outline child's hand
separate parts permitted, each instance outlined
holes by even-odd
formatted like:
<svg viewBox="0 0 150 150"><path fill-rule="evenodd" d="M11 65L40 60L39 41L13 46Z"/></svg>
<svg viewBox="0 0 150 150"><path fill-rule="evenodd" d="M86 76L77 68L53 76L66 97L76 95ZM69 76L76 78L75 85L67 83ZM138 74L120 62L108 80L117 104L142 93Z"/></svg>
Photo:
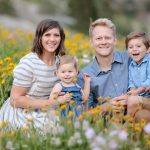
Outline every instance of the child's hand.
<svg viewBox="0 0 150 150"><path fill-rule="evenodd" d="M66 101L70 101L72 97L72 95L73 94L67 93L61 97L63 98L61 99L65 99Z"/></svg>
<svg viewBox="0 0 150 150"><path fill-rule="evenodd" d="M127 91L127 95L131 95L135 96L138 95L137 91L134 89L130 90L128 93Z"/></svg>
<svg viewBox="0 0 150 150"><path fill-rule="evenodd" d="M140 94L141 93L145 92L145 87L140 87L136 89L132 89L126 94L136 96Z"/></svg>
<svg viewBox="0 0 150 150"><path fill-rule="evenodd" d="M84 72L83 80L84 78L84 82L90 82L91 80L91 78L89 74L85 73Z"/></svg>

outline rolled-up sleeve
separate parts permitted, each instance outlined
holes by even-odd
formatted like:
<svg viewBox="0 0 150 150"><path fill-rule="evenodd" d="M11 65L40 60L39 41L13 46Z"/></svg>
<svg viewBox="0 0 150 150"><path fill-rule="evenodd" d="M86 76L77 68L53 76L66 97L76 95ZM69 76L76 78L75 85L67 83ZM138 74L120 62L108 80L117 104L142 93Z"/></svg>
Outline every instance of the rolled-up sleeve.
<svg viewBox="0 0 150 150"><path fill-rule="evenodd" d="M13 85L25 87L31 87L31 86L33 79L33 69L32 65L30 61L26 59L27 60L20 60L19 64L15 67L13 71L14 75Z"/></svg>

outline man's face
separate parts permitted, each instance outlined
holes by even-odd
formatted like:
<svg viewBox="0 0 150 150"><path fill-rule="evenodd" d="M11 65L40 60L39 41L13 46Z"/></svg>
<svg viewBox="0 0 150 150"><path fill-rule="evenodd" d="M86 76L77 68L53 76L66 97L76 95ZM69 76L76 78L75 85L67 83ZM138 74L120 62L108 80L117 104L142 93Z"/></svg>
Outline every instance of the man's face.
<svg viewBox="0 0 150 150"><path fill-rule="evenodd" d="M96 26L93 30L91 37L91 41L90 39L91 45L95 51L96 55L96 56L107 57L112 55L113 53L114 48L116 43L116 39L114 35L113 30L107 27L103 26Z"/></svg>

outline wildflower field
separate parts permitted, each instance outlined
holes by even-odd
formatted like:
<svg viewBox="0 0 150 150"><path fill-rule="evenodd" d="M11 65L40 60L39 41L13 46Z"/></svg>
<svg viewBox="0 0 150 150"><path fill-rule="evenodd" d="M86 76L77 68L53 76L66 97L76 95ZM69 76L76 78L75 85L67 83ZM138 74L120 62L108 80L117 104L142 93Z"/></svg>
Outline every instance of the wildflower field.
<svg viewBox="0 0 150 150"><path fill-rule="evenodd" d="M143 121L134 124L130 121L134 119L127 116L122 115L122 119L118 122L115 117L111 117L108 115L105 116L105 120L102 116L101 107L97 106L98 107L88 110L84 111L82 115L77 118L74 117L74 112L70 111L68 115L64 117L60 117L60 120L54 125L50 124L41 130L37 129L33 127L33 121L31 117L27 121L27 125L21 128L11 128L11 124L0 122L0 150L85 150L141 150L150 150L150 125ZM33 34L32 32L23 32L21 29L11 30L0 26L0 107L9 96L13 78L12 70L16 65L21 57L30 52L31 46L32 46ZM67 54L72 55L77 57L80 68L81 68L91 61L93 57L93 51L89 45L89 40L86 36L81 33L77 33L73 34L70 32L66 32L66 40L65 44L67 49ZM61 111L67 106L63 105L58 108L55 114L59 116ZM124 47L124 43L123 39L118 41L117 49ZM109 100L109 96L104 99ZM97 100L101 101L101 97ZM27 112L31 110L27 110L26 114Z"/></svg>

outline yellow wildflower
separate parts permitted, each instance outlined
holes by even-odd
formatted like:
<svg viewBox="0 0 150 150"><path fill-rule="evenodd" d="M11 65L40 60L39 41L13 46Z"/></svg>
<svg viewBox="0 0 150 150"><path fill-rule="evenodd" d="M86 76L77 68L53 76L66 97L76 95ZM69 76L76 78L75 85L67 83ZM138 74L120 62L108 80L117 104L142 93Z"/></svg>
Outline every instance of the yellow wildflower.
<svg viewBox="0 0 150 150"><path fill-rule="evenodd" d="M5 83L5 79L2 79L1 84L4 85Z"/></svg>
<svg viewBox="0 0 150 150"><path fill-rule="evenodd" d="M76 119L80 121L83 120L84 116L82 114Z"/></svg>
<svg viewBox="0 0 150 150"><path fill-rule="evenodd" d="M67 125L71 125L72 121L71 123L71 120L67 120Z"/></svg>
<svg viewBox="0 0 150 150"><path fill-rule="evenodd" d="M8 137L12 138L13 136L14 138L14 132L9 132L8 135Z"/></svg>
<svg viewBox="0 0 150 150"><path fill-rule="evenodd" d="M27 122L33 122L33 118L27 118Z"/></svg>
<svg viewBox="0 0 150 150"><path fill-rule="evenodd" d="M69 106L73 106L75 103L75 101L71 100L69 104L71 105Z"/></svg>
<svg viewBox="0 0 150 150"><path fill-rule="evenodd" d="M71 111L70 110L68 116L71 117L75 114Z"/></svg>
<svg viewBox="0 0 150 150"><path fill-rule="evenodd" d="M65 104L61 104L60 107L61 111L62 110L66 109L67 105Z"/></svg>
<svg viewBox="0 0 150 150"><path fill-rule="evenodd" d="M0 132L0 138L4 137L3 136L3 133Z"/></svg>
<svg viewBox="0 0 150 150"><path fill-rule="evenodd" d="M3 61L1 59L0 61L0 66L4 65L3 64Z"/></svg>
<svg viewBox="0 0 150 150"><path fill-rule="evenodd" d="M56 93L53 93L53 99L56 99L58 96L58 92L54 92Z"/></svg>
<svg viewBox="0 0 150 150"><path fill-rule="evenodd" d="M13 60L9 57L7 57L3 59L5 60L3 61L7 62L11 62Z"/></svg>
<svg viewBox="0 0 150 150"><path fill-rule="evenodd" d="M100 102L102 102L103 98L100 96L96 99Z"/></svg>
<svg viewBox="0 0 150 150"><path fill-rule="evenodd" d="M22 131L28 131L29 129L29 127L28 126L24 126L23 128L22 126Z"/></svg>
<svg viewBox="0 0 150 150"><path fill-rule="evenodd" d="M148 140L147 143L148 146L150 146L150 140Z"/></svg>
<svg viewBox="0 0 150 150"><path fill-rule="evenodd" d="M80 110L81 108L80 104L79 106L78 104L77 109Z"/></svg>
<svg viewBox="0 0 150 150"><path fill-rule="evenodd" d="M0 128L5 128L6 124L6 122L2 121L4 122L0 122Z"/></svg>

